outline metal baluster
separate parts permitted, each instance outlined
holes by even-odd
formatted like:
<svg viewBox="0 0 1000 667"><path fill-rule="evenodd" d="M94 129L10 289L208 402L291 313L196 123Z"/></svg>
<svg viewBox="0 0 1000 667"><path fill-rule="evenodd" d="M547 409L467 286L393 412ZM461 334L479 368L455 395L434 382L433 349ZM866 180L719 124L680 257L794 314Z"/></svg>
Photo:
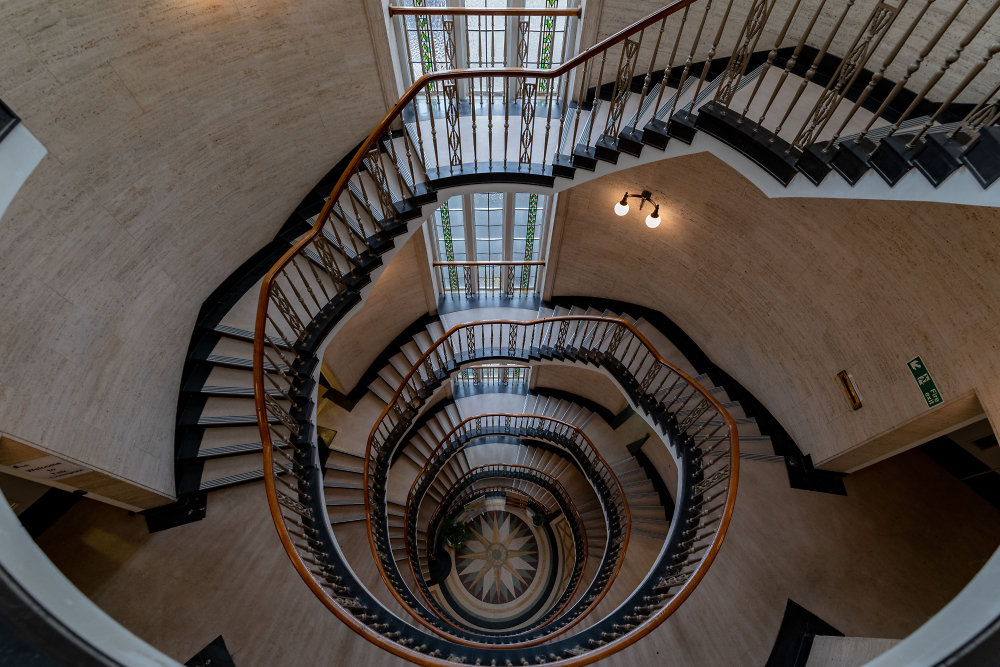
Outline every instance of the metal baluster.
<svg viewBox="0 0 1000 667"><path fill-rule="evenodd" d="M737 122L738 124L742 124L747 114L752 103L777 55L778 50L797 11L801 0L795 0L795 3L791 9L778 35L765 63L763 65L760 74L757 76L753 90Z"/></svg>
<svg viewBox="0 0 1000 667"><path fill-rule="evenodd" d="M793 146L802 150L816 140L861 72L880 44L882 39L908 0L901 0L895 8L882 0L875 6L864 26L858 33L831 79L807 116L800 129L786 151L787 155Z"/></svg>
<svg viewBox="0 0 1000 667"><path fill-rule="evenodd" d="M736 92L743 77L751 55L754 51L775 4L775 0L768 5L766 0L753 0L737 42L739 46L735 49L728 62L726 70L720 75L721 79L712 102L712 108L715 109L717 103L722 102L724 115L728 112L732 99Z"/></svg>
<svg viewBox="0 0 1000 667"><path fill-rule="evenodd" d="M712 5L712 0L707 0L704 13L697 32L694 39L678 84L677 92L674 96L672 106L669 115L671 118L675 113L676 107L685 83L690 71L703 30ZM703 69L707 69L708 65L707 61ZM692 107L694 103L692 100Z"/></svg>
<svg viewBox="0 0 1000 667"><path fill-rule="evenodd" d="M459 166L462 172L462 153L459 112L458 88L456 80L452 79L449 83L444 83L446 134L448 146L450 173L454 174L454 166Z"/></svg>
<svg viewBox="0 0 1000 667"><path fill-rule="evenodd" d="M590 130L587 130L585 145L585 150L589 150L591 134L593 129L593 125L596 121L597 105L597 101L600 100L603 75L607 53L606 49L602 54L599 72L595 89L595 95L594 104L591 111L594 122L590 123Z"/></svg>
<svg viewBox="0 0 1000 667"><path fill-rule="evenodd" d="M653 117L651 122L656 120L659 112L663 94L667 87L668 79L671 71L673 67L676 55L687 20L691 5L687 5L684 9L680 22L676 38L673 45L667 66L663 71L663 75L656 103L653 107ZM677 95L680 96L680 86L677 90Z"/></svg>
<svg viewBox="0 0 1000 667"><path fill-rule="evenodd" d="M823 149L824 154L829 152L833 147L847 125L852 119L857 111L867 99L872 91L883 78L886 70L894 61L899 52L916 27L935 0L927 0L904 33L898 40L894 47L883 61L881 67L872 77L839 127ZM874 115L872 122L879 116Z"/></svg>
<svg viewBox="0 0 1000 667"><path fill-rule="evenodd" d="M368 242L368 236L363 224L363 220L359 212L354 198L345 187L346 195L352 206L358 225L366 244L370 246ZM377 234L377 229L372 230Z"/></svg>
<svg viewBox="0 0 1000 667"><path fill-rule="evenodd" d="M417 146L419 157L425 171L426 173L427 163L423 143L417 104L416 103L416 95L413 100L411 100L414 116L414 125L416 129L418 145ZM405 124L404 126L404 134L406 133Z"/></svg>
<svg viewBox="0 0 1000 667"><path fill-rule="evenodd" d="M585 97L588 73L588 68L591 61L585 60L583 66L581 77L580 92L578 98L578 103L576 117L574 123L574 127L573 136L568 155L571 157L575 150L579 126L580 118L582 114Z"/></svg>
<svg viewBox="0 0 1000 667"><path fill-rule="evenodd" d="M721 21L711 48L708 54L704 65L691 103L687 110L686 119L690 120L692 114L699 95L707 75L710 64L714 58L720 40L727 23L732 6L734 0L729 0L722 21Z"/></svg>
<svg viewBox="0 0 1000 667"><path fill-rule="evenodd" d="M552 85L559 80L557 76L555 79L547 79L548 82L546 86L547 90L546 105L547 114L546 119L544 141L542 153L542 161L541 165L543 175L545 170L545 165L547 158L547 152L550 132L552 112L554 90L556 86Z"/></svg>
<svg viewBox="0 0 1000 667"><path fill-rule="evenodd" d="M991 44L986 55L973 67L962 81L939 107L932 117L925 122L907 145L907 148L913 148L917 142L930 127L953 102L956 98L968 85L985 67L995 54L1000 51L1000 40ZM952 52L957 60L958 55Z"/></svg>
<svg viewBox="0 0 1000 667"><path fill-rule="evenodd" d="M1000 99L996 99L991 103L987 104L988 101L1000 92L1000 83L998 83L967 115L956 128L951 131L948 136L953 139L960 130L971 139L975 139L980 133L982 127L992 125L1000 115Z"/></svg>
<svg viewBox="0 0 1000 667"><path fill-rule="evenodd" d="M616 142L625 105L630 93L631 82L645 30L641 30L637 41L626 39L623 44L618 68L611 96L609 110L604 131L600 139L605 141L610 133L612 142Z"/></svg>
<svg viewBox="0 0 1000 667"><path fill-rule="evenodd" d="M808 37L810 34L825 5L826 0L820 0L819 4L812 16L811 20L801 35L799 40L782 73L753 131L756 133L760 128L765 118L788 76L788 75L795 65ZM796 4L789 15L786 24L791 22L798 5ZM780 45L780 41L776 41L776 45L775 50Z"/></svg>
<svg viewBox="0 0 1000 667"><path fill-rule="evenodd" d="M782 119L770 138L768 143L773 143L777 138L782 126L789 116L799 100L802 94L817 71L819 65L825 56L829 47L850 10L854 5L856 0L847 0L847 1L836 23L829 33L823 45L817 54L811 66L804 76L791 102L788 106Z"/></svg>
<svg viewBox="0 0 1000 667"><path fill-rule="evenodd" d="M441 175L441 165L439 157L438 146L436 138L436 128L432 101L428 95L427 102L432 136L431 141L433 147L435 160L435 168L437 171L439 178Z"/></svg>
<svg viewBox="0 0 1000 667"><path fill-rule="evenodd" d="M357 178L360 188L365 207L366 212L371 212L372 207L366 192L361 174L360 168L356 169L354 174ZM378 220L373 220L375 228L382 228L384 232L384 225L380 225Z"/></svg>
<svg viewBox="0 0 1000 667"><path fill-rule="evenodd" d="M473 163L474 171L478 171L477 142L477 130L474 88L470 95L471 122L472 136L472 144L474 159ZM470 86L474 86L474 79L470 78L469 81Z"/></svg>
<svg viewBox="0 0 1000 667"><path fill-rule="evenodd" d="M536 111L535 104L538 81L536 77L535 83L528 83L526 78L522 84L521 99L521 120L522 126L520 136L520 147L518 163L518 171L520 171L522 163L526 163L530 172L533 147L533 136L535 115Z"/></svg>
<svg viewBox="0 0 1000 667"><path fill-rule="evenodd" d="M650 60L640 97L640 99L636 116L636 120L631 129L630 135L634 136L636 127L640 121L639 115L648 92L651 80L651 76L664 30L667 16L661 22L656 41ZM660 89L666 86L666 74ZM655 116L656 107L653 110Z"/></svg>

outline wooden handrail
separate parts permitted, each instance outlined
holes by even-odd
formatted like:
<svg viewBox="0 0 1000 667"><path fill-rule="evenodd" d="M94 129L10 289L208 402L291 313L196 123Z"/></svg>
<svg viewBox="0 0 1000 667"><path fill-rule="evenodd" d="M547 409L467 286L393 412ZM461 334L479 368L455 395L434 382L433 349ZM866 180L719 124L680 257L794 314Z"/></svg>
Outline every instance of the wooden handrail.
<svg viewBox="0 0 1000 667"><path fill-rule="evenodd" d="M534 266L545 265L545 260L525 261L510 261L496 260L494 261L434 261L433 266L467 266L471 265L478 266L514 266L529 265Z"/></svg>
<svg viewBox="0 0 1000 667"><path fill-rule="evenodd" d="M426 460L424 465L415 477L408 494L404 512L404 522L407 517L417 483L426 472L436 452L464 425L473 420L491 417L530 418L542 420L573 429L585 440L603 466L611 475L617 485L620 496L625 509L625 542L621 550L626 551L630 536L631 522L630 510L623 488L615 475L593 443L579 427L562 420L542 415L503 413L485 413L467 418L458 424L453 429L443 436ZM581 614L573 621L557 632L549 634L544 637L519 643L520 646L531 646L546 642L567 631L584 618L586 614ZM618 559L616 567L599 597L588 607L588 611L596 607L610 589L619 572L624 557ZM466 325L458 325L443 336L428 349L428 353L444 342L451 332ZM405 541L408 559L414 581L417 581L416 573L413 569L409 543ZM365 505L370 527L370 513L366 485L365 492ZM472 642L466 645L482 647L495 647L495 644L481 644ZM430 604L422 589L418 585L421 595L430 608ZM469 640L461 640L445 634L450 639L464 643ZM370 544L374 550L375 546L369 529ZM440 633L433 625L427 624L430 630ZM426 624L422 618L414 614L417 620ZM512 633L509 637L515 637L522 633ZM399 599L401 605L405 609L409 608ZM540 628L535 628L527 632L535 632ZM451 625L456 626L447 619L443 619ZM367 476L367 459L365 472ZM405 378L401 386L405 385Z"/></svg>
<svg viewBox="0 0 1000 667"><path fill-rule="evenodd" d="M371 502L368 482L373 443L380 426L398 400L412 378L436 350L457 331L470 327L500 325L528 326L565 321L576 321L601 322L625 327L653 356L659 362L683 379L706 399L721 415L725 415L730 434L734 469L738 469L738 434L735 422L718 400L686 373L663 358L643 334L631 324L623 319L598 316L559 316L524 321L512 320L487 320L457 324L447 331L420 356L404 378L375 423L370 433L366 447L363 474L363 490L368 538L376 565L384 581L388 580L375 545L371 522ZM451 641L474 647L486 647L490 646L446 635L441 630L420 617L415 611L410 609L394 587L386 586L401 606L412 614L414 618L437 634L448 636ZM523 642L519 646L529 646L548 641L551 636L532 642ZM724 519L727 523L731 513L724 515ZM626 536L626 548L630 530L630 526ZM735 502L735 493L731 501Z"/></svg>
<svg viewBox="0 0 1000 667"><path fill-rule="evenodd" d="M426 7L388 6L389 16L503 16L508 17L531 16L549 16L582 17L582 7L561 9L555 8L548 9L544 8L531 9L525 8L479 8L457 7Z"/></svg>
<svg viewBox="0 0 1000 667"><path fill-rule="evenodd" d="M469 470L453 483L445 493L441 501L432 516L431 524L437 516L439 510L454 488L460 486L465 479L479 471L494 466L507 468L528 470L542 477L546 477L550 483L560 490L573 512L581 531L584 543L582 562L586 562L589 551L589 545L582 519L572 499L560 482L551 476L532 467L519 464L486 464ZM574 586L571 594L546 623L536 627L528 632L535 632L559 618L574 597L583 579L583 571ZM409 564L414 581L418 581L411 556L409 541L405 539L407 529L405 523L410 501L408 497L407 508L404 512L404 540ZM419 583L417 587L429 608L434 609ZM546 641L569 629L568 627L559 632L547 635L540 641ZM503 639L509 639L525 633L514 633L507 635L503 635ZM458 625L439 615L445 622L454 627L461 629ZM605 590L609 589L613 581L613 578L606 583ZM521 642L521 646L532 645L527 642ZM431 531L428 530L428 543L431 538ZM495 648L495 644L486 644L491 648ZM453 636L448 635L449 639L456 640ZM517 494L517 489L511 489ZM585 615L581 614L579 621ZM558 500L558 496L553 495Z"/></svg>
<svg viewBox="0 0 1000 667"><path fill-rule="evenodd" d="M584 51L555 69L497 68L466 69L425 74L412 85L367 137L338 180L312 228L282 256L263 278L258 300L253 351L253 383L256 414L263 447L265 490L271 515L283 547L299 575L321 603L354 632L392 654L425 667L447 667L454 664L444 659L428 656L390 640L365 625L334 600L313 577L299 555L286 528L278 501L273 474L273 447L265 401L264 368L264 350L267 339L268 308L275 279L304 248L321 234L334 206L366 154L423 88L433 82L446 79L467 79L477 77L555 79L644 29L693 4L697 0L676 0L668 5ZM726 504L715 538L693 574L667 604L625 636L582 654L559 661L566 667L582 667L614 654L644 637L678 609L706 575L720 548L732 516L738 484L739 458L738 435L732 417L722 409L719 414L725 415L730 431L730 473ZM714 406L722 407L710 394L704 396ZM626 323L642 341L646 339ZM689 377L676 369L684 378Z"/></svg>
<svg viewBox="0 0 1000 667"><path fill-rule="evenodd" d="M450 79L467 79L479 77L510 78L526 77L552 79L563 75L593 57L608 50L632 35L697 1L695 0L676 0L670 4L591 47L554 69L548 70L513 67L503 68L472 68L426 73L416 80L369 135L351 160L334 187L320 212L314 225L299 241L294 244L268 272L262 281L255 330L255 367L258 360L263 363L263 339L266 322L267 308L274 279L305 246L319 236L335 205L350 179L370 149L401 114L403 110L425 86L436 81ZM261 377L259 397L255 375L255 397L260 406L263 401L263 378Z"/></svg>

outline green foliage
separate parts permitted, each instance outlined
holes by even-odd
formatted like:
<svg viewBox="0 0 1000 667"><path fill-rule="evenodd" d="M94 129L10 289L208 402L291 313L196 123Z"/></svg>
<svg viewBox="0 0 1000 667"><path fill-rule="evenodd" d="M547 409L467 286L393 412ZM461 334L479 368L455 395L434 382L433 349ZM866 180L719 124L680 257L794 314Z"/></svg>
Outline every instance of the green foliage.
<svg viewBox="0 0 1000 667"><path fill-rule="evenodd" d="M534 525L541 526L545 524L546 520L545 515L537 511L533 516L532 520Z"/></svg>
<svg viewBox="0 0 1000 667"><path fill-rule="evenodd" d="M461 549L465 544L468 538L468 529L464 522L454 520L453 518L448 518L442 523L441 534L445 541L451 546L456 549Z"/></svg>

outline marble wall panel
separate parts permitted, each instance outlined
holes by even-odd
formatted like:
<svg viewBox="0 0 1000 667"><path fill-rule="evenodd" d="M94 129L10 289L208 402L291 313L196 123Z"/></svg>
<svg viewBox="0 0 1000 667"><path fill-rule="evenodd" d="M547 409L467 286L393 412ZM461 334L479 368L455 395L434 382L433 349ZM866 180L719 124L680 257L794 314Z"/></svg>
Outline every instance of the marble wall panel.
<svg viewBox="0 0 1000 667"><path fill-rule="evenodd" d="M324 353L324 361L336 380L335 388L345 393L351 391L371 364L393 339L428 311L420 272L427 269L427 262L421 262L417 252L424 252L422 238L415 233L391 260L357 313L337 332Z"/></svg>
<svg viewBox="0 0 1000 667"><path fill-rule="evenodd" d="M318 2L166 0L141 4L117 0L13 0L0 6L0 94L49 152L0 221L3 369L0 381L0 426L54 453L62 453L170 499L172 492L173 422L182 363L200 303L228 274L266 243L315 183L369 132L372 122L385 111L364 9L360 0Z"/></svg>
<svg viewBox="0 0 1000 667"><path fill-rule="evenodd" d="M995 374L1000 313L997 307L1000 209L894 202L804 199L769 200L714 157L703 153L613 174L571 190L554 286L554 295L589 295L635 302L662 311L686 331L714 361L755 394L790 432L801 448L819 464L927 412L927 406L905 363L916 355L923 357L946 401L975 391L996 426L1000 421L1000 405ZM619 219L611 209L624 190L651 189L666 215L659 229L648 230L636 212ZM851 411L834 376L846 367L854 374L866 403L861 410Z"/></svg>

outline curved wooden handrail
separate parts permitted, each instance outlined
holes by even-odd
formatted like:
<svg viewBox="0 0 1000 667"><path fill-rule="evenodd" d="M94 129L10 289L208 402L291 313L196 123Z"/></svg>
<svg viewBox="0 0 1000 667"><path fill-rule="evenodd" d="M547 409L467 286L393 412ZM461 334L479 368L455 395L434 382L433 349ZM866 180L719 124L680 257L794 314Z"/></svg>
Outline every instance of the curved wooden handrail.
<svg viewBox="0 0 1000 667"><path fill-rule="evenodd" d="M368 538L376 565L384 581L388 580L374 540L371 519L371 502L369 486L370 468L373 442L381 425L408 385L413 376L440 346L458 331L473 326L511 325L518 326L529 326L566 321L604 323L624 327L652 354L654 359L684 380L704 397L722 415L726 416L733 445L738 453L738 436L735 422L717 399L709 392L703 388L689 375L663 358L645 336L630 323L622 319L597 316L558 316L524 321L514 320L481 320L473 324L463 323L453 326L436 341L417 359L376 421L370 433L366 447L363 472L364 486L363 490ZM433 632L448 637L451 641L472 647L494 647L448 635L424 619L408 606L393 586L386 586L400 605L418 621ZM550 640L551 636L521 643L518 646L530 646ZM626 533L626 549L630 527Z"/></svg>
<svg viewBox="0 0 1000 667"><path fill-rule="evenodd" d="M418 78L364 141L337 182L312 228L282 256L263 278L257 306L253 352L253 383L256 414L263 447L265 491L271 515L283 547L297 572L316 597L340 620L360 636L392 654L423 666L446 667L453 664L447 660L426 655L390 640L365 625L337 603L317 582L299 555L285 526L275 489L273 447L265 399L264 368L264 349L268 339L266 328L270 301L275 279L306 246L320 235L336 203L367 153L422 89L432 82L447 79L465 79L480 77L552 79L563 75L642 30L693 4L697 0L676 0L665 7L584 51L555 69L497 68L469 69L430 73ZM725 508L712 544L693 573L670 602L625 636L582 654L558 661L566 667L580 667L608 657L641 639L677 610L706 575L720 548L732 516L738 483L739 459L738 435L731 417L711 395L704 396L726 418L730 431L730 474ZM630 330L655 352L641 334L625 322ZM675 369L684 378L690 377Z"/></svg>
<svg viewBox="0 0 1000 667"><path fill-rule="evenodd" d="M359 167L365 155L401 114L404 108L431 82L449 79L465 79L481 77L508 78L535 78L552 79L563 75L597 55L606 51L636 33L695 2L697 0L677 0L586 50L554 69L546 70L514 67L502 68L470 68L427 73L416 80L364 141L341 175L320 212L314 225L299 241L294 244L268 272L263 279L256 320L254 359L263 359L263 346L267 307L274 278L303 248L320 234L335 205L352 175ZM258 340L260 344L259 355L257 347Z"/></svg>
<svg viewBox="0 0 1000 667"><path fill-rule="evenodd" d="M582 519L572 499L561 483L550 475L531 467L518 464L487 464L470 470L452 484L444 495L429 524L428 529L433 524L439 510L454 488L463 484L465 479L481 470L495 466L511 469L521 469L528 470L537 475L548 478L548 482L560 490L575 516L581 532L584 544L583 555L579 562L585 563L589 553L589 545ZM558 619L572 600L583 580L581 569L581 574L573 588L572 592L565 601L546 623L536 627L529 632L535 632ZM412 575L417 582L410 551L409 540L404 540ZM416 586L427 603L429 608L434 609L424 592L422 586ZM562 630L558 633L548 635L538 642L549 640L566 630ZM461 629L458 625L439 615L440 618L454 627ZM503 639L510 639L524 632L503 635ZM528 642L522 642L520 646L528 646ZM486 644L491 648L495 648L495 644ZM609 589L613 579L606 584ZM428 530L428 540L430 540L430 530ZM454 641L454 637L448 636ZM404 536L406 530L404 525Z"/></svg>
<svg viewBox="0 0 1000 667"><path fill-rule="evenodd" d="M625 539L622 549L622 555L626 551L630 535L631 523L630 509L622 486L597 449L583 431L569 422L541 415L497 413L485 413L467 418L458 424L441 439L415 478L408 493L404 511L404 521L408 518L410 506L418 482L426 472L436 452L464 425L473 420L492 417L528 418L542 420L573 429L584 439L616 483L625 511ZM520 646L530 646L545 642L567 631L586 616L582 613L578 618L568 624L557 632L538 639L521 642ZM620 570L624 556L618 559L617 564L604 589L595 601L588 607L587 612L596 607L610 589ZM413 568L413 561L411 557L409 541L404 539L409 564L414 581L418 581L416 572ZM542 625L529 631L508 634L504 638L512 638L524 634L537 632ZM421 587L417 586L428 608L434 609ZM456 485L470 473L470 470L451 486ZM446 338L446 335L435 342L435 346ZM366 501L366 514L370 517L369 507ZM440 618L451 625L456 626L438 614ZM483 647L495 647L495 644L484 644ZM511 463L509 467L525 467ZM414 615L419 622L424 620L418 616ZM470 643L469 646L478 646L478 643ZM370 539L370 544L374 548L374 541ZM432 537L428 531L428 541ZM404 610L409 608L403 603ZM437 631L434 627L430 626L433 631ZM449 635L452 640L457 639Z"/></svg>

